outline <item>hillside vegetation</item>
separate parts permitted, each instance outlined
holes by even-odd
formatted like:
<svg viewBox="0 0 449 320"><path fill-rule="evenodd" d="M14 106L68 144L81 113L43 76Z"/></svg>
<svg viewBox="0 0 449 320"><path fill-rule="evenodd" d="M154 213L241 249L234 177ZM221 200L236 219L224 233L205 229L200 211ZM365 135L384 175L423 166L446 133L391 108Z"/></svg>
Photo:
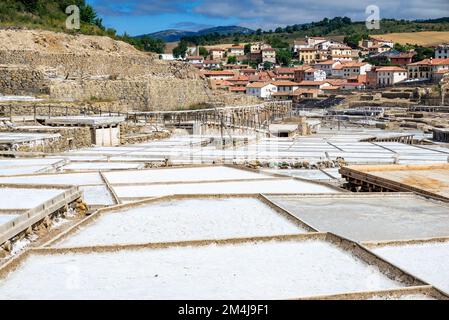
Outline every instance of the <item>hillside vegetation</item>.
<svg viewBox="0 0 449 320"><path fill-rule="evenodd" d="M129 43L141 50L160 53L164 51L165 46L164 42L150 37L132 38L127 35L118 36L113 28L105 28L101 19L93 7L86 3L85 0L0 0L0 27L7 28L17 28L46 30L74 34L78 34L108 36L114 39L124 41ZM68 16L65 12L66 8L71 5L77 5L80 9L80 30L70 30L66 28L66 20Z"/></svg>
<svg viewBox="0 0 449 320"><path fill-rule="evenodd" d="M223 43L251 42L260 41L275 42L277 47L284 47L293 42L293 40L303 38L307 36L324 36L328 37L339 36L345 36L356 41L369 35L381 35L393 33L432 31L449 31L449 17L432 20L415 21L388 19L381 20L380 25L380 29L374 30L368 30L364 22L355 22L346 17L336 17L332 19L325 18L321 21L305 24L298 24L267 31L258 30L253 34L241 35L243 34L235 34L231 36L225 36L218 34L213 34L183 38L184 41L190 43L198 45L213 45Z"/></svg>

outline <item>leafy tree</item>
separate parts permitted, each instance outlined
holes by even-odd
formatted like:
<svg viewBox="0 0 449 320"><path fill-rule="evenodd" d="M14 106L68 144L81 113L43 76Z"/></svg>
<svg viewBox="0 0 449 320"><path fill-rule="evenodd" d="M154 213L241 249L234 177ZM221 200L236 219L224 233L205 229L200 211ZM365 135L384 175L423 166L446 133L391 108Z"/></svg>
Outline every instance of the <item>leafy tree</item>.
<svg viewBox="0 0 449 320"><path fill-rule="evenodd" d="M209 54L209 53L207 49L205 47L201 46L199 48L199 55L204 57L205 59Z"/></svg>
<svg viewBox="0 0 449 320"><path fill-rule="evenodd" d="M173 49L173 55L176 57L181 58L185 58L188 47L187 42L185 41L181 41L178 45L178 46Z"/></svg>
<svg viewBox="0 0 449 320"><path fill-rule="evenodd" d="M249 54L251 52L251 48L252 44L251 43L247 43L244 47L244 52L245 54Z"/></svg>
<svg viewBox="0 0 449 320"><path fill-rule="evenodd" d="M272 63L268 61L267 61L265 62L264 62L263 66L264 70L271 70L273 67L273 63Z"/></svg>
<svg viewBox="0 0 449 320"><path fill-rule="evenodd" d="M276 48L289 48L289 46L288 42L283 41L279 36L271 36L267 41L267 43L271 45L271 47Z"/></svg>
<svg viewBox="0 0 449 320"><path fill-rule="evenodd" d="M292 58L292 54L290 50L286 49L278 49L276 52L276 59L278 63L285 66L289 66L291 64Z"/></svg>
<svg viewBox="0 0 449 320"><path fill-rule="evenodd" d="M237 62L237 57L235 56L229 56L227 60L227 63L230 64L236 64Z"/></svg>

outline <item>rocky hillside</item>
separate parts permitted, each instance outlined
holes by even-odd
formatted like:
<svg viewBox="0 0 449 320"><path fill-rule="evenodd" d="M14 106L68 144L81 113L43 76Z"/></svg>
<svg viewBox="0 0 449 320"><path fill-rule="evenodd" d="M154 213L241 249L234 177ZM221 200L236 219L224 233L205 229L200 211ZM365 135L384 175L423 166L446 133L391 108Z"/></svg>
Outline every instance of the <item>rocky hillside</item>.
<svg viewBox="0 0 449 320"><path fill-rule="evenodd" d="M36 51L49 54L75 54L79 55L88 54L107 54L144 56L146 53L140 52L132 46L124 42L114 40L106 36L97 36L71 35L64 33L36 30L0 30L0 50L19 50Z"/></svg>
<svg viewBox="0 0 449 320"><path fill-rule="evenodd" d="M47 31L25 30L0 30L0 94L45 94L52 101L88 102L95 101L109 101L120 104L127 110L172 110L184 109L210 102L212 96L206 81L202 78L198 70L189 65L177 62L163 62L154 54L142 52L126 43L102 36L71 35ZM228 101L235 101L234 97L230 97Z"/></svg>

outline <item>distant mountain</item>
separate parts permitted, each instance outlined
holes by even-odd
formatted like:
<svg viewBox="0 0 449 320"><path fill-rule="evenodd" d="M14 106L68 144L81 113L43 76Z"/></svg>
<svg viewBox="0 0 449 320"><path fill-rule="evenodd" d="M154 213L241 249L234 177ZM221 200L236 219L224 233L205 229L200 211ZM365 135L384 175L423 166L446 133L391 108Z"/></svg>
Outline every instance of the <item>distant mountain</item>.
<svg viewBox="0 0 449 320"><path fill-rule="evenodd" d="M254 31L250 29L244 27L234 26L220 26L218 27L208 28L196 32L190 31L171 29L149 34L147 36L157 39L163 40L167 42L174 42L179 40L184 37L195 36L199 36L217 33L221 35L228 35L238 33L246 35L254 33ZM136 38L140 38L146 35L136 36Z"/></svg>

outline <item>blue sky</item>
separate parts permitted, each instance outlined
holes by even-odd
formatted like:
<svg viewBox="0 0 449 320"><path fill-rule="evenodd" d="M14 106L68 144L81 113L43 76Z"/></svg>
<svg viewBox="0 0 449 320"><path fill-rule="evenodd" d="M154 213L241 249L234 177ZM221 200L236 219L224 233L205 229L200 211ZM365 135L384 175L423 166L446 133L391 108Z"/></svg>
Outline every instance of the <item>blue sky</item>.
<svg viewBox="0 0 449 320"><path fill-rule="evenodd" d="M120 34L126 31L129 35L136 35L168 29L197 30L213 26L239 25L255 29L260 28L267 30L286 25L320 20L325 17L347 16L355 20L365 20L365 10L368 5L378 5L381 18L394 18L417 19L435 18L449 16L449 0L346 0L342 1L328 0L195 0L187 1L171 0L86 0L95 7L103 19L106 26L115 28Z"/></svg>

